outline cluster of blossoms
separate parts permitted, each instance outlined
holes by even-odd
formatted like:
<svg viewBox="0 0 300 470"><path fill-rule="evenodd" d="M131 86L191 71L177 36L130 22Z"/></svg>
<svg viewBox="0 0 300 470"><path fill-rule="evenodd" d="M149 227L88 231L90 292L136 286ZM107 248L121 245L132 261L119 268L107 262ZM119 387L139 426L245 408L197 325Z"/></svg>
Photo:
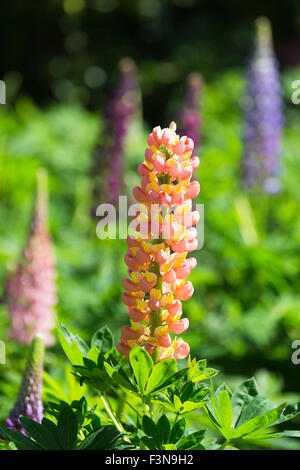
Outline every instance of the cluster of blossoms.
<svg viewBox="0 0 300 470"><path fill-rule="evenodd" d="M25 434L26 433L20 422L20 416L26 416L40 423L43 417L43 406L41 398L42 392L42 379L43 369L44 347L43 337L40 335L36 335L32 341L28 359L20 387L17 399L6 421L6 426L11 429L19 430Z"/></svg>
<svg viewBox="0 0 300 470"><path fill-rule="evenodd" d="M100 199L107 199L107 203L116 204L118 201L119 195L122 194L124 174L124 146L129 127L132 120L137 111L137 74L136 67L133 61L129 58L125 58L120 61L119 67L120 71L120 79L112 97L107 106L106 115L106 122L102 139L106 144L97 147L95 153L95 167L93 171L99 177L99 181L95 181L95 199L98 206ZM99 194L103 185L103 172L104 168L107 173L105 180L106 182L104 190L105 194Z"/></svg>
<svg viewBox="0 0 300 470"><path fill-rule="evenodd" d="M267 19L261 17L257 22L257 43L255 53L250 65L247 77L248 87L248 95L245 104L244 152L243 165L243 178L246 187L251 187L258 183L263 185L264 190L269 193L276 193L280 188L278 177L280 169L278 160L281 149L281 137L283 124L282 101L278 68L272 45L271 27Z"/></svg>
<svg viewBox="0 0 300 470"><path fill-rule="evenodd" d="M200 112L200 108L201 98L203 90L203 79L199 73L194 72L189 75L187 79L186 93L185 98L182 109L179 114L180 130L180 134L187 135L194 141L195 149L198 149L201 139L201 129L202 121Z"/></svg>
<svg viewBox="0 0 300 470"><path fill-rule="evenodd" d="M193 294L193 284L185 279L196 266L196 258L187 258L188 253L197 248L197 232L195 226L200 218L198 212L192 210L192 199L199 195L200 187L198 181L191 181L192 173L199 165L199 157L193 156L194 142L185 136L180 138L176 133L176 126L173 121L167 129L156 127L147 138L148 147L145 152L145 161L139 165L138 172L142 176L141 187L135 187L133 193L140 207L135 216L136 232L127 237L128 251L125 258L130 278L123 279L123 288L127 291L122 294L122 300L126 304L131 321L131 326L122 326L121 340L117 345L117 350L128 358L131 348L137 345L144 347L152 356L155 361L169 358L184 359L189 353L189 345L179 337L172 338L170 334L182 334L189 326L188 318L182 318L182 301L190 298Z"/></svg>
<svg viewBox="0 0 300 470"><path fill-rule="evenodd" d="M45 340L47 346L53 343L53 338L51 334L55 322L54 318L54 307L56 303L56 291L55 280L56 276L55 261L51 237L48 230L47 215L47 192L45 186L45 174L41 170L38 175L38 192L36 206L33 219L32 228L27 247L24 251L24 261L18 265L17 269L9 278L7 284L8 306L11 319L11 330L10 334L11 338L25 344L30 344L34 336L38 333L43 333Z"/></svg>

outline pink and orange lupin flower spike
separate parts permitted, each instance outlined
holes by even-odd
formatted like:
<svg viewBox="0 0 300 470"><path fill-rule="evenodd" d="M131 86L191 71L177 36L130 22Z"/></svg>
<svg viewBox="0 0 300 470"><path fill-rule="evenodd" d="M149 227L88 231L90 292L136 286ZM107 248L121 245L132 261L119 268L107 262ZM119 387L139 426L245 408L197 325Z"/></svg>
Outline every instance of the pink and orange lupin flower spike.
<svg viewBox="0 0 300 470"><path fill-rule="evenodd" d="M176 134L176 125L173 121L168 128L155 127L147 139L148 147L145 152L145 161L139 165L138 171L142 178L141 187L135 187L133 193L140 206L135 219L137 232L127 237L128 251L125 258L130 278L124 279L122 284L125 291L121 297L127 307L132 326L122 326L121 339L117 346L118 351L128 359L130 350L137 345L145 348L152 356L154 362L167 358L184 359L189 353L189 345L179 337L172 337L170 333L177 335L187 330L189 323L188 318L182 318L182 301L190 298L194 291L192 283L185 280L196 265L196 258L186 256L197 248L198 243L196 238L197 232L194 226L199 221L199 213L192 210L192 199L199 195L200 187L198 181L191 181L192 173L199 165L199 157L193 156L194 142L186 136L180 137Z"/></svg>
<svg viewBox="0 0 300 470"><path fill-rule="evenodd" d="M54 308L57 302L55 281L56 277L56 266L53 247L48 225L48 205L47 174L44 169L39 169L37 173L37 196L30 236L23 256L14 273L9 277L6 288L8 299L8 307L11 319L11 326L10 337L20 343L29 344L37 334L43 334L46 347L54 343L54 338L51 332L55 325L55 313Z"/></svg>

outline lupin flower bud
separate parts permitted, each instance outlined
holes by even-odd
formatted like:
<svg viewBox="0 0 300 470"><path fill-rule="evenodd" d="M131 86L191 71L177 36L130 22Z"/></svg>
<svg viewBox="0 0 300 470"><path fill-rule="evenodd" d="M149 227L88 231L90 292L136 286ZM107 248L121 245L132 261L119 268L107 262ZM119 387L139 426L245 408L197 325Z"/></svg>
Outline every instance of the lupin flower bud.
<svg viewBox="0 0 300 470"><path fill-rule="evenodd" d="M269 193L276 193L280 188L278 177L280 169L278 160L281 149L281 135L283 123L282 101L278 68L272 45L272 38L271 27L267 18L260 18L256 21L257 31L257 41L255 53L250 65L247 77L248 85L248 94L246 102L245 115L243 173L245 187L252 187L256 184L262 184L265 191Z"/></svg>
<svg viewBox="0 0 300 470"><path fill-rule="evenodd" d="M44 344L42 335L36 335L32 341L26 366L22 379L17 399L6 421L6 426L11 429L19 430L25 434L26 433L21 424L19 419L22 415L28 417L40 423L43 417L43 406L41 397L42 393L42 380L43 368L44 348Z"/></svg>
<svg viewBox="0 0 300 470"><path fill-rule="evenodd" d="M8 305L11 321L11 330L10 334L11 338L22 343L30 344L34 336L38 333L43 333L46 346L53 344L53 338L51 334L55 322L54 315L54 307L56 303L56 292L55 281L56 275L54 254L51 237L49 233L48 226L47 178L44 170L39 170L38 175L38 186L36 206L33 219L32 228L28 244L24 252L24 260L19 264L15 273L10 276L7 283Z"/></svg>
<svg viewBox="0 0 300 470"><path fill-rule="evenodd" d="M194 72L190 74L187 78L186 91L185 99L183 104L183 108L179 114L180 132L181 134L189 136L194 142L195 149L198 149L201 139L201 128L202 120L200 112L200 106L203 88L203 79L199 73Z"/></svg>
<svg viewBox="0 0 300 470"><path fill-rule="evenodd" d="M189 353L189 345L180 338L171 336L183 333L188 327L188 318L182 318L182 301L190 298L193 294L193 284L185 279L196 266L196 258L186 256L197 248L196 230L194 226L199 220L198 212L192 210L192 199L199 195L200 187L198 181L191 181L192 174L199 164L199 158L192 155L194 145L193 141L185 136L180 138L176 133L176 126L173 121L168 128L155 127L147 139L148 147L145 152L145 161L139 165L138 171L142 178L141 187L134 187L134 195L139 204L139 209L134 220L137 231L127 237L128 249L125 259L130 277L123 280L123 288L127 291L122 294L122 299L127 307L132 326L122 326L121 339L117 346L118 351L128 358L130 349L137 345L144 347L152 356L155 361L172 357L176 359L185 358Z"/></svg>
<svg viewBox="0 0 300 470"><path fill-rule="evenodd" d="M124 182L124 145L131 121L137 111L137 73L135 63L129 58L125 58L120 61L119 67L120 73L120 79L113 95L107 106L106 115L106 122L103 137L104 145L98 146L95 152L95 166L92 173L98 173L96 180L99 176L99 181L95 181L95 188L94 193L96 205L104 200L109 203L116 204L123 188ZM103 174L104 168L107 173L104 179L104 189L103 186Z"/></svg>

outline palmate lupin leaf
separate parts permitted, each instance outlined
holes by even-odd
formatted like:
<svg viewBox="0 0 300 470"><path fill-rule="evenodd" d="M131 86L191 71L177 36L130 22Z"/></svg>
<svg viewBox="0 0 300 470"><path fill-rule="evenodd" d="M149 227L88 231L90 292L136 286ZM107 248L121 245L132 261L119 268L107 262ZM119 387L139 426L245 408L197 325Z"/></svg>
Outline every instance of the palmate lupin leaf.
<svg viewBox="0 0 300 470"><path fill-rule="evenodd" d="M245 381L237 387L233 395L225 383L215 391L211 384L211 402L205 405L205 410L209 419L213 425L226 439L221 448L230 447L232 443L236 443L241 439L253 440L284 436L295 437L300 437L300 431L290 431L274 432L269 428L286 421L292 419L300 413L300 402L290 405L286 402L278 406L269 399L259 395L255 379L252 378Z"/></svg>
<svg viewBox="0 0 300 470"><path fill-rule="evenodd" d="M258 183L262 185L265 192L270 193L275 193L279 191L280 187L278 176L280 172L279 157L281 150L281 137L284 120L282 110L282 100L278 67L272 44L272 34L270 22L265 18L260 18L256 21L257 31L257 37L255 53L250 65L247 76L248 88L245 110L243 173L245 187L251 187Z"/></svg>

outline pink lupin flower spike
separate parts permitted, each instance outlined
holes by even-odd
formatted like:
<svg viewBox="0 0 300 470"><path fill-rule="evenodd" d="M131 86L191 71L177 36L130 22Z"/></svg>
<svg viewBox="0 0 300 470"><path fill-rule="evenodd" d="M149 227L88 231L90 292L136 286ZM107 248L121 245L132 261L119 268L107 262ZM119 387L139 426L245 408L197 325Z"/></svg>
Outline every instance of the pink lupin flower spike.
<svg viewBox="0 0 300 470"><path fill-rule="evenodd" d="M181 137L176 134L176 125L173 121L168 128L162 129L156 126L147 138L148 147L145 152L145 161L139 165L138 171L142 178L140 187L134 188L133 194L141 207L135 218L136 232L127 237L128 249L125 259L130 277L123 280L122 284L125 291L121 297L127 307L132 326L123 326L121 334L121 339L117 346L118 351L129 359L129 353L132 348L138 345L145 348L152 356L155 362L167 358L184 359L189 353L189 345L180 338L171 336L180 334L187 330L189 323L187 318L182 318L182 301L190 298L194 291L192 283L186 279L196 265L196 258L186 258L189 253L197 248L197 232L194 226L199 220L198 212L192 210L192 199L198 196L200 189L199 183L191 180L193 171L199 166L199 158L192 155L194 145L193 140L185 136ZM157 206L164 209L157 212Z"/></svg>
<svg viewBox="0 0 300 470"><path fill-rule="evenodd" d="M52 242L48 227L47 173L41 169L37 173L38 185L36 205L29 240L26 248L24 251L24 259L18 265L16 270L9 278L7 283L8 305L11 321L11 326L10 337L15 340L21 343L27 344L31 343L36 334L43 334L46 347L54 342L51 333L55 322L54 311L54 307L56 303L56 293L55 280L56 276L55 263Z"/></svg>

